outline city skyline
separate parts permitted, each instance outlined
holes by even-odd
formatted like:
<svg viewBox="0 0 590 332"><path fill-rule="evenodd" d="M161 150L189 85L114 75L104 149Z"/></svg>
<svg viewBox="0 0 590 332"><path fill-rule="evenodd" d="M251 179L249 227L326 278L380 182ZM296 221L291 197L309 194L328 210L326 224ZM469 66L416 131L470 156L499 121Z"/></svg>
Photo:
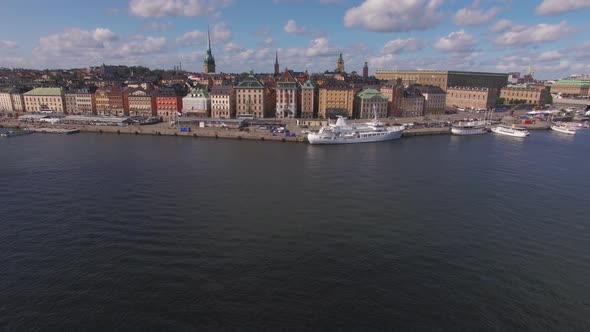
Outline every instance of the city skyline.
<svg viewBox="0 0 590 332"><path fill-rule="evenodd" d="M362 72L363 62L368 62L370 74L374 74L376 69L428 69L509 72L523 72L532 64L539 79L557 78L572 74L590 72L590 42L583 36L587 26L582 19L590 12L590 2L584 0L486 1L407 0L392 7L388 0L260 0L252 7L253 2L240 0L155 0L105 1L98 3L71 3L61 0L38 4L31 0L8 1L0 26L5 33L0 35L0 67L53 68L70 68L96 66L102 63L132 65L169 69L181 62L184 70L201 73L207 44L207 26L211 29L212 52L215 57L218 72L244 72L251 68L257 72L273 72L276 50L281 68L316 71L334 70L339 52L343 53L346 71ZM27 18L27 25L22 25L23 18Z"/></svg>

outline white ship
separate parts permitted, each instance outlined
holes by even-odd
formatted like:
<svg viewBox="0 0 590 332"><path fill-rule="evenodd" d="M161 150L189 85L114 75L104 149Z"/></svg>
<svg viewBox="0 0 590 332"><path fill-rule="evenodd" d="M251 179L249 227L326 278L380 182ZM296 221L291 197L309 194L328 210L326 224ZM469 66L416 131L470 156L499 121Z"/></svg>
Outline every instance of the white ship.
<svg viewBox="0 0 590 332"><path fill-rule="evenodd" d="M401 138L404 128L403 126L385 126L375 118L373 121L366 123L349 123L345 117L339 117L335 124L330 124L320 129L318 133L309 133L307 137L310 144L340 144L363 143L387 141Z"/></svg>
<svg viewBox="0 0 590 332"><path fill-rule="evenodd" d="M576 133L576 129L574 128L568 127L567 125L563 125L553 124L552 126L551 124L551 129L558 132L566 134L575 135Z"/></svg>
<svg viewBox="0 0 590 332"><path fill-rule="evenodd" d="M522 138L529 136L529 131L528 131L524 128L519 128L514 126L510 127L510 126L499 125L491 128L491 131L498 134L503 135Z"/></svg>
<svg viewBox="0 0 590 332"><path fill-rule="evenodd" d="M470 122L460 122L457 124L452 126L451 129L452 134L457 135L475 135L484 134L488 132L485 122L481 121L474 121Z"/></svg>

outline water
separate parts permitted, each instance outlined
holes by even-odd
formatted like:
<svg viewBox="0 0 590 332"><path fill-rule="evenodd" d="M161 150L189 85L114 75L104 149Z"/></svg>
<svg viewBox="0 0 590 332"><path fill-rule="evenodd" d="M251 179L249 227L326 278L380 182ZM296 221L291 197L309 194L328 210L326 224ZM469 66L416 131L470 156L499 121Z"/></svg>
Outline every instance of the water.
<svg viewBox="0 0 590 332"><path fill-rule="evenodd" d="M532 133L526 140L490 135L475 137L422 137L377 144L333 146L166 137L80 134L69 136L35 134L0 141L0 330L193 330L204 329L271 330L284 329L363 330L590 330L590 297L589 154L590 130L571 137L548 131Z"/></svg>

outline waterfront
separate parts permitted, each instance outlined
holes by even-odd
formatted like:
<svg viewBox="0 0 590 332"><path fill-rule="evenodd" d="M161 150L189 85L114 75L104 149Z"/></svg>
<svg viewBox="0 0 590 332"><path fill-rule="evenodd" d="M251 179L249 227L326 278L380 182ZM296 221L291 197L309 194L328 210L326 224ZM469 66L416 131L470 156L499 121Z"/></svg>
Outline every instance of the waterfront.
<svg viewBox="0 0 590 332"><path fill-rule="evenodd" d="M303 144L265 144L261 142L150 136L83 134L72 136L34 134L0 142L2 190L0 194L0 299L0 330L113 330L184 330L204 328L273 329L285 328L350 330L399 329L426 330L586 330L590 329L587 277L590 273L590 250L588 152L589 131L583 130L573 138L549 131L537 131L524 141L490 134L476 137L436 136L415 138L377 144L320 147Z"/></svg>

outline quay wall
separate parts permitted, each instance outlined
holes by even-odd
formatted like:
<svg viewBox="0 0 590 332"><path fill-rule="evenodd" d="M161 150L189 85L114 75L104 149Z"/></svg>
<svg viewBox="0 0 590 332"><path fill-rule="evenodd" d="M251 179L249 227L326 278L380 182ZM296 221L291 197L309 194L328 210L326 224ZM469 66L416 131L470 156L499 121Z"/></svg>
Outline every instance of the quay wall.
<svg viewBox="0 0 590 332"><path fill-rule="evenodd" d="M191 128L191 132L182 132L177 128L171 128L163 124L139 126L128 126L124 127L112 126L80 125L82 126L58 124L43 124L33 125L21 123L14 121L5 121L0 124L4 128L29 128L33 129L46 128L64 130L79 130L80 132L117 134L138 135L182 136L191 137L202 137L226 139L271 141L280 142L307 142L306 139L299 131L297 137L286 137L280 134L274 135L268 131L259 130L255 128L249 128L249 131L240 131L236 129L212 128ZM450 127L443 127L441 128L422 128L406 129L403 134L403 137L435 135L451 135ZM522 127L531 130L546 130L550 128L550 124L546 122L536 122L538 123L528 125L522 124L517 124L518 127Z"/></svg>

